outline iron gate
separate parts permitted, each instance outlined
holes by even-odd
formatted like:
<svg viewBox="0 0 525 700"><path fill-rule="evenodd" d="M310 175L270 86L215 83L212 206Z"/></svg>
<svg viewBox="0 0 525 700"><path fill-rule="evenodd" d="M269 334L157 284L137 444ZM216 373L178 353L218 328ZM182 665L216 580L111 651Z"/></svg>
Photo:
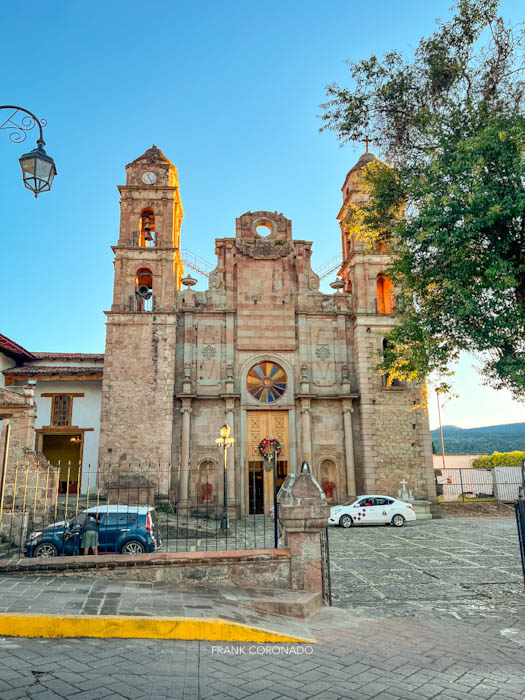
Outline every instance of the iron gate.
<svg viewBox="0 0 525 700"><path fill-rule="evenodd" d="M525 584L525 497L522 495L514 505L515 509L521 556L522 568L524 580L524 586Z"/></svg>
<svg viewBox="0 0 525 700"><path fill-rule="evenodd" d="M332 606L332 596L331 585L330 564L329 542L328 533L328 526L320 532L321 550L322 585L322 593L324 602L331 606Z"/></svg>

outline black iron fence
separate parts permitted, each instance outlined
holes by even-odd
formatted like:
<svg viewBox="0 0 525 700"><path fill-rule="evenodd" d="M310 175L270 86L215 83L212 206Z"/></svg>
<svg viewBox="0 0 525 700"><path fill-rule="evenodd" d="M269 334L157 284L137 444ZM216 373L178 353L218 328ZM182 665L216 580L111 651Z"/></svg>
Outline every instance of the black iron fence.
<svg viewBox="0 0 525 700"><path fill-rule="evenodd" d="M320 534L321 548L321 559L322 581L322 594L324 602L331 607L332 605L331 575L330 568L330 563L329 540L328 527L322 530Z"/></svg>
<svg viewBox="0 0 525 700"><path fill-rule="evenodd" d="M242 498L237 483L233 494L228 493L226 509L223 502L224 470L210 467L209 462L202 467L183 474L161 469L154 465L141 465L125 469L104 467L97 473L89 467L83 474L81 467L58 465L59 477L54 480L41 475L39 483L57 483L53 491L23 488L28 482L25 465L15 466L4 483L0 505L0 557L76 555L84 551L87 510L95 516L100 552L121 552L127 554L152 551L179 552L275 548L275 532L271 505L273 501L273 488L265 510L264 499L250 502L248 497ZM174 494L182 489L186 489L187 499L176 501Z"/></svg>
<svg viewBox="0 0 525 700"><path fill-rule="evenodd" d="M519 466L499 466L491 469L457 468L435 469L436 492L439 500L443 502L450 502L495 501L512 502L516 500L521 484L521 471Z"/></svg>
<svg viewBox="0 0 525 700"><path fill-rule="evenodd" d="M514 505L516 517L519 540L524 584L525 586L525 497L521 496Z"/></svg>

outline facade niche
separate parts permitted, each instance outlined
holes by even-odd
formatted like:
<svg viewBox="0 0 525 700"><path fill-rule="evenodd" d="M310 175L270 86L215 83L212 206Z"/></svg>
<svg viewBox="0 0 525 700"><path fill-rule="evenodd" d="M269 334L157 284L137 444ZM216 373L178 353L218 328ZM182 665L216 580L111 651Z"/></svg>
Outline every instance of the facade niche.
<svg viewBox="0 0 525 700"><path fill-rule="evenodd" d="M135 285L136 311L151 311L153 304L152 277L152 273L150 269L146 268L142 268L137 271Z"/></svg>
<svg viewBox="0 0 525 700"><path fill-rule="evenodd" d="M377 276L377 313L382 314L390 314L394 313L394 298L393 285L389 278L382 273Z"/></svg>
<svg viewBox="0 0 525 700"><path fill-rule="evenodd" d="M198 503L206 506L217 501L216 500L218 487L216 465L212 460L205 460L200 464L199 471L199 491L197 495Z"/></svg>
<svg viewBox="0 0 525 700"><path fill-rule="evenodd" d="M324 459L320 466L320 476L321 486L326 497L329 502L333 501L337 499L337 470L336 465L332 459Z"/></svg>
<svg viewBox="0 0 525 700"><path fill-rule="evenodd" d="M155 215L153 209L147 208L142 211L139 223L139 247L149 247L147 248L155 247Z"/></svg>

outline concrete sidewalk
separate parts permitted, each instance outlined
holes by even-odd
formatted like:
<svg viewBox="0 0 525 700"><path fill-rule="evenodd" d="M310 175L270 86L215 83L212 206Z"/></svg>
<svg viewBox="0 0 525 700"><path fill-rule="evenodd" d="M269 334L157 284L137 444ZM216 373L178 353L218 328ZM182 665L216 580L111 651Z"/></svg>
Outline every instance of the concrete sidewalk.
<svg viewBox="0 0 525 700"><path fill-rule="evenodd" d="M232 624L223 639L234 639L238 641L312 641L305 625L298 620L264 612L265 608L278 602L286 608L291 609L306 594L292 591L267 591L252 589L212 589L204 587L183 588L178 584L111 581L101 576L94 578L75 576L8 576L0 577L0 634L15 634L15 626L25 637L27 626L22 623L23 615L40 617L50 616L48 622L49 632L41 636L83 636L57 630L56 617L73 619L84 616L103 619L127 618L124 633L115 634L115 624L107 626L113 634L103 634L103 624L97 624L102 636L144 637L142 621L139 635L131 634L133 620L151 619L151 638L166 638L161 620L169 618L188 622L188 626L178 625L180 639L221 639L219 635L225 633L225 626L217 633L210 633L203 621L220 621ZM274 633L273 637L260 638L260 629ZM39 620L39 630L45 629L44 621ZM6 621L1 619L10 614L14 616ZM245 631L244 640L241 633L243 627ZM75 629L72 623L68 629Z"/></svg>

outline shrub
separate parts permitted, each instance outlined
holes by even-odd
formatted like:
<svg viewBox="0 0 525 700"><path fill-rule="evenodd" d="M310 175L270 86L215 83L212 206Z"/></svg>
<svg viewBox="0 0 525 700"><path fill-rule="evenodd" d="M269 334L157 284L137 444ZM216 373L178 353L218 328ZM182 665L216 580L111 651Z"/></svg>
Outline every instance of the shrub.
<svg viewBox="0 0 525 700"><path fill-rule="evenodd" d="M515 451L502 453L495 451L491 456L486 455L478 458L473 461L473 468L492 468L496 466L520 466L524 458L525 460L525 451Z"/></svg>

